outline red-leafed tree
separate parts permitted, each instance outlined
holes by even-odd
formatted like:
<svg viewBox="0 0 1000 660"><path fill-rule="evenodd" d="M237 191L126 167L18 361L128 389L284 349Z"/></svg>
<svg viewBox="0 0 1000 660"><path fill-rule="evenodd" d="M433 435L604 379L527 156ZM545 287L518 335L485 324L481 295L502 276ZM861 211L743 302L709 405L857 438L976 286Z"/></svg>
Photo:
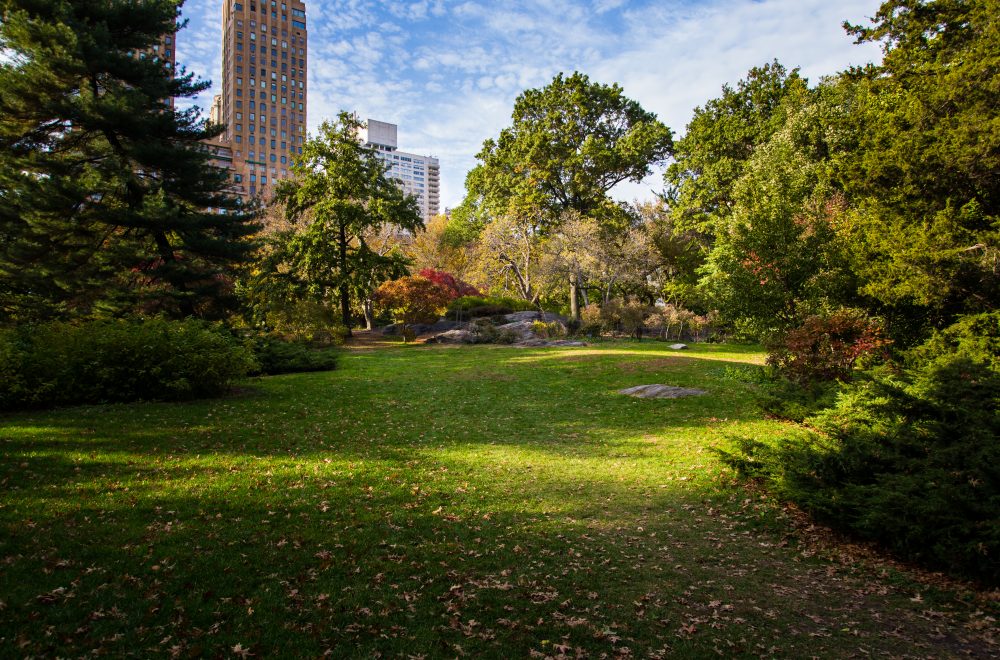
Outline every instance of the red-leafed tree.
<svg viewBox="0 0 1000 660"><path fill-rule="evenodd" d="M431 281L447 289L452 300L467 296L481 296L482 294L477 288L466 282L453 276L453 275L444 271L427 268L419 271L419 276Z"/></svg>
<svg viewBox="0 0 1000 660"><path fill-rule="evenodd" d="M389 313L395 322L404 326L404 330L413 324L435 323L445 311L451 298L451 293L446 287L421 276L410 276L383 283L375 293L375 303Z"/></svg>

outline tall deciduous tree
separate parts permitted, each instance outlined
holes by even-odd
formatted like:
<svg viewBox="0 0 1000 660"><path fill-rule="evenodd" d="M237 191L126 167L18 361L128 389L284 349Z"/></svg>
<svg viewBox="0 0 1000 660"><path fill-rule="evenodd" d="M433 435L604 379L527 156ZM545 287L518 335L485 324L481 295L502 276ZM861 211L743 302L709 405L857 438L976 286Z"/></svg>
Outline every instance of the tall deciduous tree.
<svg viewBox="0 0 1000 660"><path fill-rule="evenodd" d="M227 173L211 166L201 142L219 132L201 120L197 110L176 111L169 99L195 96L209 84L175 72L147 52L165 36L175 33L181 0L124 1L1 0L0 9L0 165L0 320L16 320L55 314L89 314L104 308L111 312L157 309L182 316L205 312L225 293L228 267L247 258L252 247L247 239L257 228L236 199L227 193Z"/></svg>
<svg viewBox="0 0 1000 660"><path fill-rule="evenodd" d="M369 243L370 237L388 225L412 233L424 227L415 198L404 194L398 185L386 176L386 166L377 157L374 151L361 143L358 136L363 124L351 114L342 112L336 122L324 122L317 136L306 143L301 159L293 166L294 179L283 182L278 191L278 199L292 220L308 216L308 226L289 235L279 249L279 261L285 264L283 277L304 293L320 300L329 300L334 292L339 300L342 322L349 332L352 326L351 303L355 292L372 290L375 280L390 279L398 270L398 258L391 253L380 254Z"/></svg>
<svg viewBox="0 0 1000 660"><path fill-rule="evenodd" d="M493 288L502 290L534 304L539 302L539 288L538 283L542 248L538 227L539 217L525 214L508 214L498 218L485 227L479 237L476 264L482 281L494 284Z"/></svg>
<svg viewBox="0 0 1000 660"><path fill-rule="evenodd" d="M810 106L790 118L785 126L755 152L745 165L743 175L733 184L731 212L717 232L715 244L703 270L703 287L726 320L759 337L794 326L806 315L850 301L855 287L842 247L832 228L845 212L844 201L824 179L824 162L815 155L817 147L811 140L817 126L828 123L817 106Z"/></svg>
<svg viewBox="0 0 1000 660"><path fill-rule="evenodd" d="M617 206L609 198L610 189L625 181L640 181L651 172L651 165L664 161L672 152L672 132L637 102L625 96L621 87L593 82L585 75L577 72L569 76L559 75L545 88L525 91L516 101L511 126L503 130L497 140L488 140L478 156L480 163L467 177L467 198L463 206L468 217L477 219L526 214L540 216L538 231L544 233L558 222L563 213L571 211L585 217L611 221L621 217ZM572 301L577 298L576 274L570 276Z"/></svg>
<svg viewBox="0 0 1000 660"><path fill-rule="evenodd" d="M636 204L635 211L641 220L643 229L657 255L656 261L658 265L655 276L660 295L666 303L705 311L704 302L697 289L698 269L704 262L707 248L700 235L695 229L681 229L665 201L659 199L654 201Z"/></svg>
<svg viewBox="0 0 1000 660"><path fill-rule="evenodd" d="M425 231L419 232L403 246L404 253L411 259L415 271L430 269L446 271L461 279L468 279L473 249L472 240L468 240L465 236L451 230L452 225L447 216L439 214L428 222Z"/></svg>
<svg viewBox="0 0 1000 660"><path fill-rule="evenodd" d="M768 141L784 124L787 115L782 106L790 105L801 107L809 98L807 81L800 77L797 69L790 72L778 62L751 69L744 80L738 82L735 89L725 84L721 96L697 108L684 136L677 141L674 160L665 175L673 220L680 230L697 230L710 243L719 222L730 215L734 203L733 194L735 183L743 174L749 161L757 149Z"/></svg>

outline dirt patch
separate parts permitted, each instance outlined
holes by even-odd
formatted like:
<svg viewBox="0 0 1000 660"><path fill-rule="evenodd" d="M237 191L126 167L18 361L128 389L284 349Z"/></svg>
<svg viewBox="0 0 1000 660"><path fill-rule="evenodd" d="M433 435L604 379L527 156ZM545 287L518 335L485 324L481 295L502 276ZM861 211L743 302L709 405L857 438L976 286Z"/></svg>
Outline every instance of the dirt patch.
<svg viewBox="0 0 1000 660"><path fill-rule="evenodd" d="M618 364L617 367L624 373L648 373L663 370L667 368L676 366L679 358L672 357L647 360L631 361Z"/></svg>
<svg viewBox="0 0 1000 660"><path fill-rule="evenodd" d="M492 371L480 370L467 370L455 373L449 380L464 382L479 381L486 380L504 382L512 382L518 379L511 374Z"/></svg>

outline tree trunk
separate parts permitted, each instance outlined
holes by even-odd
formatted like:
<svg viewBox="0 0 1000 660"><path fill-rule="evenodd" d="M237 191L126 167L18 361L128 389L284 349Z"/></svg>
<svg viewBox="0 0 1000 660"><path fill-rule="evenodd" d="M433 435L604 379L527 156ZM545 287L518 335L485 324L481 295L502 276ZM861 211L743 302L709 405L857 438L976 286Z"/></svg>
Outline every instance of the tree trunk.
<svg viewBox="0 0 1000 660"><path fill-rule="evenodd" d="M569 281L570 290L569 293L571 317L573 321L580 322L579 295L579 275L575 270L570 272Z"/></svg>
<svg viewBox="0 0 1000 660"><path fill-rule="evenodd" d="M182 316L186 318L195 316L195 312L194 303L188 295L186 284L183 280L172 274L168 278L171 284L181 295L178 301L179 308ZM176 262L176 256L168 239L162 232L155 232L154 237L161 258L168 269Z"/></svg>
<svg viewBox="0 0 1000 660"><path fill-rule="evenodd" d="M346 337L352 337L352 323L350 307L350 293L348 281L347 260L347 256L348 244L345 224L341 221L339 229L340 266L342 283L339 289L341 309L342 322L346 330Z"/></svg>
<svg viewBox="0 0 1000 660"><path fill-rule="evenodd" d="M371 298L368 298L363 301L363 309L366 327L368 331L374 330L374 326L375 318L374 320L373 302Z"/></svg>

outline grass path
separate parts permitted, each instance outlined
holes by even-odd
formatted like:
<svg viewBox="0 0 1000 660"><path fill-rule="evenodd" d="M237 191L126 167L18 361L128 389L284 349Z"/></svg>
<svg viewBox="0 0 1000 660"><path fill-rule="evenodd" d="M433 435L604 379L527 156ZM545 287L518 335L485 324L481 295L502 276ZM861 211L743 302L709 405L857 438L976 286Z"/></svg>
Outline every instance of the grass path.
<svg viewBox="0 0 1000 660"><path fill-rule="evenodd" d="M648 342L569 349L392 347L346 353L340 371L264 379L229 399L180 405L152 404L68 409L50 413L0 417L0 657L102 654L144 657L526 657L852 657L991 657L996 610L975 613L898 575L826 560L785 535L779 507L735 485L711 452L730 434L772 434L781 427L757 413L749 388L730 374L763 356L743 347L708 346L680 354ZM619 396L615 390L651 382L708 389L706 398L641 402Z"/></svg>

